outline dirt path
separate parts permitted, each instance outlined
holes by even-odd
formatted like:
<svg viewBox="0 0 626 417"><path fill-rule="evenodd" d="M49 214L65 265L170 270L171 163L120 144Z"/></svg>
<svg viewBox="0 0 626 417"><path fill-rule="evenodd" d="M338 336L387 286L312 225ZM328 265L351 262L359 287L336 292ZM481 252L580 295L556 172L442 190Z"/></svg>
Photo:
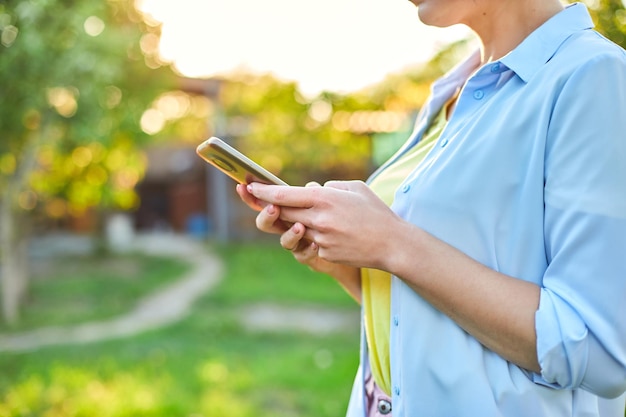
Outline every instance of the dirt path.
<svg viewBox="0 0 626 417"><path fill-rule="evenodd" d="M199 242L184 236L166 234L156 235L137 236L134 243L134 248L148 254L175 256L192 263L192 270L175 282L141 299L133 310L111 319L70 326L47 327L34 330L8 334L0 334L0 352L22 352L35 350L47 346L93 342L116 338L132 336L141 332L162 327L180 320L187 316L195 300L209 291L219 282L222 276L222 263ZM255 304L244 308L239 316L243 326L249 331L289 331L294 330L318 334L324 334L357 328L359 318L358 311L339 311L320 308L288 308L270 304ZM84 243L67 243L60 245L68 249L73 244L76 251L84 250Z"/></svg>
<svg viewBox="0 0 626 417"><path fill-rule="evenodd" d="M239 318L243 326L249 331L264 331L269 332L292 331L304 332L319 335L354 330L359 328L359 308L348 310L313 307L287 307L265 303L248 305L239 313Z"/></svg>
<svg viewBox="0 0 626 417"><path fill-rule="evenodd" d="M222 262L211 254L198 242L186 237L175 235L147 235L137 237L134 244L136 249L149 254L175 256L192 263L191 271L173 283L141 299L132 311L111 319L70 326L60 326L48 327L18 333L0 334L0 351L28 351L51 345L84 343L129 336L148 330L158 328L176 322L187 315L194 301L215 286L222 276Z"/></svg>

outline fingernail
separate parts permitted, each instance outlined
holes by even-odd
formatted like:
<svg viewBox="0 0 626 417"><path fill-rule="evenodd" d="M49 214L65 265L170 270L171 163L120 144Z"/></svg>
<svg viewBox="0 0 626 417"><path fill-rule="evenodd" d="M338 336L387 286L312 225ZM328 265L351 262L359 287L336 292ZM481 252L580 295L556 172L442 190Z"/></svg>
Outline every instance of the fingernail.
<svg viewBox="0 0 626 417"><path fill-rule="evenodd" d="M276 210L275 206L273 204L269 204L266 209L268 213L268 214L272 215L275 214Z"/></svg>
<svg viewBox="0 0 626 417"><path fill-rule="evenodd" d="M252 186L251 184L247 184L246 187L247 191L250 193L252 193Z"/></svg>

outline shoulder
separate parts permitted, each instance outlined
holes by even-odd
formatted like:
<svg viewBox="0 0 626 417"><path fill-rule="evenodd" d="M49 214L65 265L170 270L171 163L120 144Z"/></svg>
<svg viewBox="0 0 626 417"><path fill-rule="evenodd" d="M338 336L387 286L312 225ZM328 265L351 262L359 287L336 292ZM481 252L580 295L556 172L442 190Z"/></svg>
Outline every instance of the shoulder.
<svg viewBox="0 0 626 417"><path fill-rule="evenodd" d="M618 96L626 94L626 52L623 48L609 40L596 31L590 29L575 33L565 39L552 56L535 75L529 84L540 90L544 98L553 101L555 96L561 96L564 91L573 90L578 94L583 93L588 96L591 91L601 95Z"/></svg>
<svg viewBox="0 0 626 417"><path fill-rule="evenodd" d="M582 67L591 66L612 62L616 65L626 65L626 51L621 47L605 37L592 28L574 33L563 42L550 61L561 65L566 69L574 71Z"/></svg>

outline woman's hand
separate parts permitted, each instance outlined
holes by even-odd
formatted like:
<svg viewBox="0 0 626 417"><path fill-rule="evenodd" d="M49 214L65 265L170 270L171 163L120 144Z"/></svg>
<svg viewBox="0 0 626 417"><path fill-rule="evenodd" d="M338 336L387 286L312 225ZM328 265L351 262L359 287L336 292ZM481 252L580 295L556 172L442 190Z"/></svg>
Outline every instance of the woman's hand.
<svg viewBox="0 0 626 417"><path fill-rule="evenodd" d="M383 269L386 257L384 248L393 235L390 231L394 226L402 227L403 221L361 181L334 181L326 183L323 187L291 187L273 186L257 183L249 184L246 189L255 199L265 201L275 206L281 206L279 218L283 221L294 224L299 223L304 226L304 230L293 230L299 233L304 232L304 239L316 243L318 256L326 261L360 267L369 267ZM268 220L263 226L269 229L276 226ZM288 236L284 239L285 245L291 241Z"/></svg>
<svg viewBox="0 0 626 417"><path fill-rule="evenodd" d="M319 246L316 242L306 239L305 236L307 231L305 226L301 223L297 221L293 222L288 222L281 218L281 213L283 209L275 204L269 203L257 198L253 195L249 193L246 187L242 185L237 185L237 191L243 201L250 207L259 211L259 213L256 218L256 225L259 230L267 233L280 235L280 243L282 247L292 252L297 261L308 266L314 270L332 275L337 268L337 266L321 259L318 255ZM309 183L305 187L322 187L317 183Z"/></svg>

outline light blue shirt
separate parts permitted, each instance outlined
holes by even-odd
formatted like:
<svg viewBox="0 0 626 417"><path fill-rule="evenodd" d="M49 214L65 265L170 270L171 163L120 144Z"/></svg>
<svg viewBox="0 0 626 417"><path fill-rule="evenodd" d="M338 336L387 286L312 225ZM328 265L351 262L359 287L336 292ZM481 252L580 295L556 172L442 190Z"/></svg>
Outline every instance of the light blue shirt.
<svg viewBox="0 0 626 417"><path fill-rule="evenodd" d="M462 86L455 111L433 150L399 187L392 208L400 216L493 269L541 286L540 305L536 313L537 351L542 374L526 371L493 353L424 300L397 277L392 279L390 344L393 417L568 417L623 417L626 382L626 53L597 33L584 5L574 4L549 20L506 56L479 69L476 55L433 84L432 95L418 118L414 134L390 162L419 141L426 127L445 101ZM364 417L362 380L367 358L363 345L361 370L356 380L348 412L349 417Z"/></svg>

